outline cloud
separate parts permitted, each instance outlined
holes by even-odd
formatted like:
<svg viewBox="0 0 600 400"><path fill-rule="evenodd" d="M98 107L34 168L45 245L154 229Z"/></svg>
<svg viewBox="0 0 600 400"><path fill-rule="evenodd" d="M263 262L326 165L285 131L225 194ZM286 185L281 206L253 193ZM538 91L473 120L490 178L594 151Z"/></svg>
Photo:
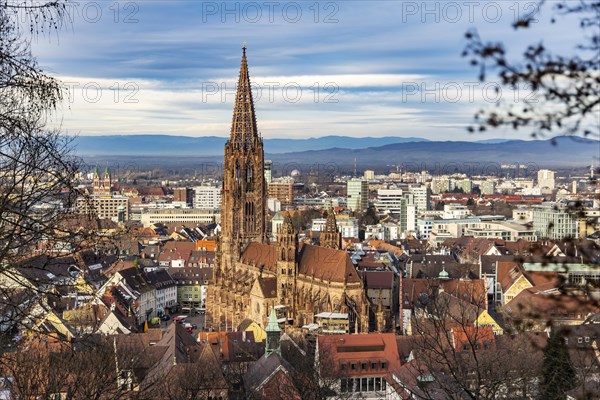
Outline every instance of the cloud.
<svg viewBox="0 0 600 400"><path fill-rule="evenodd" d="M234 87L237 80L242 41L247 40L251 80L262 88L256 103L259 127L267 137L306 137L324 134L421 136L432 139L449 137L470 139L464 128L479 107L493 105L493 98L480 87L470 89L478 74L461 56L466 29L476 26L485 39L502 39L516 58L526 44L539 38L559 50L572 49L579 30L560 30L548 23L548 12L526 34L509 27L516 14L525 12L528 3L498 2L430 2L393 1L347 2L280 2L270 19L266 2L204 2L184 1L110 2L84 1L74 10L72 25L55 37L36 39L33 44L39 63L64 81L75 83L72 102L65 105L55 122L69 131L83 134L159 133L195 135L227 135L233 107ZM253 3L261 9L261 18L251 23ZM302 9L300 18L292 23L295 3ZM456 19L451 4L458 5L461 17ZM91 98L100 87L101 98ZM493 13L498 9L502 15L496 20ZM299 88L302 92L297 100L294 96Z"/></svg>

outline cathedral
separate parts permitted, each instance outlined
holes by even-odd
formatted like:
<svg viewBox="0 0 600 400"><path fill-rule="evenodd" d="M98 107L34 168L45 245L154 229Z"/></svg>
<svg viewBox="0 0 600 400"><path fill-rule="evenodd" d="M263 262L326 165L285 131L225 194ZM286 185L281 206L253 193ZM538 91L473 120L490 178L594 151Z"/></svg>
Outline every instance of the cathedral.
<svg viewBox="0 0 600 400"><path fill-rule="evenodd" d="M94 171L93 180L93 194L100 195L107 195L111 194L112 182L108 167L108 164L101 178L101 176L97 164Z"/></svg>
<svg viewBox="0 0 600 400"><path fill-rule="evenodd" d="M269 241L266 231L267 203L267 190L264 174L264 160L263 141L258 131L251 89L245 46L244 45L229 141L225 145L221 218L221 232L214 275L214 284L209 289L207 296L207 326L217 330L234 330L242 324L254 322L265 328L270 309L277 309L279 320L291 327L301 327L314 322L317 314L324 312L348 313L350 332L368 332L369 314L369 304L365 295L364 286L347 252L341 249L341 233L337 228L333 209L328 213L325 231L321 233L320 246L300 243L289 213L275 234L276 242Z"/></svg>

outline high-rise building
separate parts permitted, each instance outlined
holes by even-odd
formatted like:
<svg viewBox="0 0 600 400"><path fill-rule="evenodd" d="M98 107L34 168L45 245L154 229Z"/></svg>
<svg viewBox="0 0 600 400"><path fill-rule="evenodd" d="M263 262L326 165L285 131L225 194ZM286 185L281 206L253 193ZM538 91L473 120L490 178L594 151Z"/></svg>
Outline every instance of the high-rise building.
<svg viewBox="0 0 600 400"><path fill-rule="evenodd" d="M375 178L375 172L372 170L365 170L364 173L363 178L368 181L376 179Z"/></svg>
<svg viewBox="0 0 600 400"><path fill-rule="evenodd" d="M401 213L403 207L406 203L406 199L404 197L404 193L402 189L379 189L377 192L377 201L375 204L375 206L380 213L399 214Z"/></svg>
<svg viewBox="0 0 600 400"><path fill-rule="evenodd" d="M194 195L193 206L195 209L216 210L221 208L222 195L221 194L221 188L216 187L212 186L199 186L194 188Z"/></svg>
<svg viewBox="0 0 600 400"><path fill-rule="evenodd" d="M548 202L533 207L533 228L538 233L541 238L553 239L574 238L578 238L577 219L576 215L565 207L557 203Z"/></svg>
<svg viewBox="0 0 600 400"><path fill-rule="evenodd" d="M555 187L555 181L554 172L550 170L547 170L543 169L538 171L538 187L542 189L553 190Z"/></svg>
<svg viewBox="0 0 600 400"><path fill-rule="evenodd" d="M96 217L102 219L110 219L115 221L119 221L128 219L129 213L129 198L121 195L102 195L94 194L86 198L78 198L76 204L79 212L85 214L95 214Z"/></svg>
<svg viewBox="0 0 600 400"><path fill-rule="evenodd" d="M264 165L264 175L266 183L269 184L272 182L272 161L270 160L265 160Z"/></svg>
<svg viewBox="0 0 600 400"><path fill-rule="evenodd" d="M426 185L418 185L414 186L409 186L409 193L413 195L413 200L416 207L416 211L419 212L427 211L430 206L430 193Z"/></svg>
<svg viewBox="0 0 600 400"><path fill-rule="evenodd" d="M289 182L271 182L268 186L268 197L278 199L282 207L287 207L293 205L293 183Z"/></svg>
<svg viewBox="0 0 600 400"><path fill-rule="evenodd" d="M431 182L431 189L432 193L436 194L445 193L449 191L450 189L450 180L446 177L434 177Z"/></svg>
<svg viewBox="0 0 600 400"><path fill-rule="evenodd" d="M473 186L471 179L466 178L464 179L458 180L456 183L456 187L460 188L463 192L468 194L472 192Z"/></svg>
<svg viewBox="0 0 600 400"><path fill-rule="evenodd" d="M189 188L175 188L173 195L173 202L178 203L191 207L194 201L194 193L193 189Z"/></svg>
<svg viewBox="0 0 600 400"><path fill-rule="evenodd" d="M356 178L350 179L347 183L347 205L350 210L355 211L362 212L368 208L368 181L361 179Z"/></svg>
<svg viewBox="0 0 600 400"><path fill-rule="evenodd" d="M495 182L494 182L490 180L486 180L481 182L480 188L481 194L494 194L495 192Z"/></svg>

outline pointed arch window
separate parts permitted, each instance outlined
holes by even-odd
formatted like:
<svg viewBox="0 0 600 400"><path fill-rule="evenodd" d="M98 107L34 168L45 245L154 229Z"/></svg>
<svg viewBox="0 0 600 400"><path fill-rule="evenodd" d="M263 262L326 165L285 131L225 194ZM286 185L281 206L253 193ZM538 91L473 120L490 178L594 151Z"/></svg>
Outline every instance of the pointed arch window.
<svg viewBox="0 0 600 400"><path fill-rule="evenodd" d="M242 180L240 166L238 161L236 161L235 168L235 186L237 191L239 191L241 187L241 182Z"/></svg>
<svg viewBox="0 0 600 400"><path fill-rule="evenodd" d="M254 187L253 165L250 162L247 166L246 171L246 192L253 191Z"/></svg>

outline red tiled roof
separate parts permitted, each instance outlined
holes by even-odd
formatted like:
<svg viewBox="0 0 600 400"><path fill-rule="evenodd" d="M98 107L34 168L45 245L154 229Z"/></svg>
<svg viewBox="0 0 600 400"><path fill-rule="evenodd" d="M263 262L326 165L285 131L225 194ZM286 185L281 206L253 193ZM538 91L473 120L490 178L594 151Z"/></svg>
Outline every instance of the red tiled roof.
<svg viewBox="0 0 600 400"><path fill-rule="evenodd" d="M273 298L277 297L277 278L273 277L259 277L258 280L261 290L265 297L266 298Z"/></svg>
<svg viewBox="0 0 600 400"><path fill-rule="evenodd" d="M505 262L499 261L497 264L497 280L500 284L504 293L521 277L524 276L524 271L520 263L514 262ZM524 279L527 279L526 275Z"/></svg>
<svg viewBox="0 0 600 400"><path fill-rule="evenodd" d="M317 278L326 281L345 283L352 283L361 282L357 272L349 256L345 251L311 245L304 245L300 253L298 265L298 273L305 276Z"/></svg>
<svg viewBox="0 0 600 400"><path fill-rule="evenodd" d="M245 264L255 266L259 268L263 266L266 271L275 271L275 266L277 250L278 246L264 243L250 242L242 254L241 261Z"/></svg>
<svg viewBox="0 0 600 400"><path fill-rule="evenodd" d="M478 326L460 325L459 327L455 327L451 329L453 343L453 347L460 352L464 345L468 346L469 350L472 350L472 344L476 344L481 348L485 348L483 347L493 345L495 338L493 330L491 326Z"/></svg>
<svg viewBox="0 0 600 400"><path fill-rule="evenodd" d="M324 369L323 374L336 374L343 371L344 376L358 376L378 374L399 369L401 365L396 340L395 333L372 333L361 335L326 335L318 337L319 356ZM377 366L372 370L372 362ZM365 363L367 368L362 368Z"/></svg>
<svg viewBox="0 0 600 400"><path fill-rule="evenodd" d="M362 278L366 288L371 289L385 288L389 289L392 287L394 279L394 273L391 271L360 271L359 273Z"/></svg>
<svg viewBox="0 0 600 400"><path fill-rule="evenodd" d="M437 290L442 289L451 295L475 305L487 304L487 290L485 280L481 279L470 280L454 279L447 280L435 279L412 279L404 278L401 285L402 287L401 307L410 310L421 295L426 294L429 296Z"/></svg>

